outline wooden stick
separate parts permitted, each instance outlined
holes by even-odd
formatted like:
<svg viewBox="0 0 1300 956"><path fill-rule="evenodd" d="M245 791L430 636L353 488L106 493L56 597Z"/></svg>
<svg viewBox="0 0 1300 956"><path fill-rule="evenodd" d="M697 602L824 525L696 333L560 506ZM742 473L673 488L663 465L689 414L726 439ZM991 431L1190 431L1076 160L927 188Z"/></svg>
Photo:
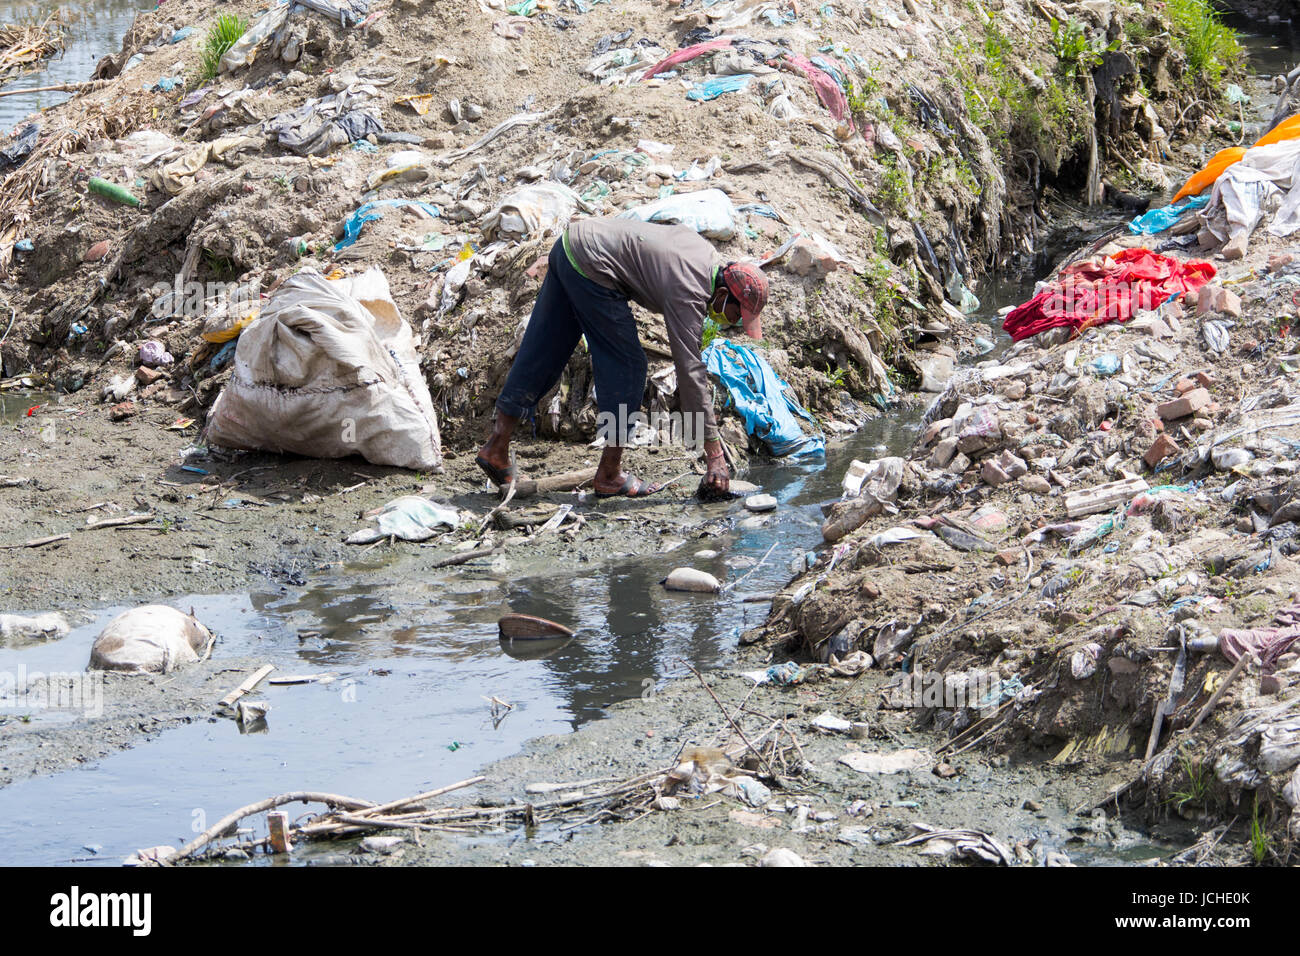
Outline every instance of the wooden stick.
<svg viewBox="0 0 1300 956"><path fill-rule="evenodd" d="M151 513L148 514L138 514L117 518L106 518L89 522L82 530L89 530L98 528L115 527L138 524L153 520L156 516Z"/></svg>
<svg viewBox="0 0 1300 956"><path fill-rule="evenodd" d="M723 585L720 591L724 592L733 588L759 569L763 565L780 542L774 542L758 563L742 576L734 581Z"/></svg>
<svg viewBox="0 0 1300 956"><path fill-rule="evenodd" d="M42 538L34 539L18 544L12 544L1 546L6 549L27 548L39 547L49 544L65 540L72 538L70 533L63 534L55 535Z"/></svg>
<svg viewBox="0 0 1300 956"><path fill-rule="evenodd" d="M697 669L682 658L681 662L687 669L691 671L712 698L722 712L724 717L748 748L765 768L771 777L777 776L770 764L757 748L749 742L744 733L728 713L725 707Z"/></svg>
<svg viewBox="0 0 1300 956"><path fill-rule="evenodd" d="M1230 671L1226 677L1188 727L1189 732L1195 730L1211 712L1232 684L1244 669L1248 660L1253 659L1253 654L1243 653Z"/></svg>
<svg viewBox="0 0 1300 956"><path fill-rule="evenodd" d="M159 860L162 865L169 865L180 859L190 856L227 831L246 817L292 802L321 803L331 806L340 806L350 809L364 809L374 806L371 802L330 793L309 791L296 791L278 795L240 808L220 820L178 851Z"/></svg>
<svg viewBox="0 0 1300 956"><path fill-rule="evenodd" d="M438 568L460 565L479 558L490 556L500 549L496 547L485 547L469 551L435 562L431 567Z"/></svg>
<svg viewBox="0 0 1300 956"><path fill-rule="evenodd" d="M78 92L93 89L112 81L86 81L82 82L61 84L30 88L5 90L0 92L0 97L4 97L29 93L46 92Z"/></svg>
<svg viewBox="0 0 1300 956"><path fill-rule="evenodd" d="M360 812L359 816L365 816L381 814L391 810L418 803L453 791L471 786L484 781L487 777L480 775L408 798L369 808Z"/></svg>
<svg viewBox="0 0 1300 956"><path fill-rule="evenodd" d="M597 469L592 468L536 479L523 478L517 481L515 497L521 499L547 493L561 491L571 491L594 479Z"/></svg>
<svg viewBox="0 0 1300 956"><path fill-rule="evenodd" d="M233 706L235 702L255 688L265 677L275 669L274 665L267 664L249 676L237 687L220 700L217 706L219 710L228 708Z"/></svg>

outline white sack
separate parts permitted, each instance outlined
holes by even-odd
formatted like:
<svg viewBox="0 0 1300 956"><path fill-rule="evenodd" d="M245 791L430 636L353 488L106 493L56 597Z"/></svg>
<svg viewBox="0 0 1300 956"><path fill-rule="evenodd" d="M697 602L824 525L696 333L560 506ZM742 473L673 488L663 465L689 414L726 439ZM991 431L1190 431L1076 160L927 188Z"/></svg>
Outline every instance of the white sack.
<svg viewBox="0 0 1300 956"><path fill-rule="evenodd" d="M375 267L356 279L331 281L309 269L288 279L267 302L260 316L241 333L236 350L233 376L210 411L206 435L210 442L225 447L296 453L324 459L358 454L373 463L421 470L441 468L440 434L428 387L420 371L412 332L393 302L383 272Z"/></svg>

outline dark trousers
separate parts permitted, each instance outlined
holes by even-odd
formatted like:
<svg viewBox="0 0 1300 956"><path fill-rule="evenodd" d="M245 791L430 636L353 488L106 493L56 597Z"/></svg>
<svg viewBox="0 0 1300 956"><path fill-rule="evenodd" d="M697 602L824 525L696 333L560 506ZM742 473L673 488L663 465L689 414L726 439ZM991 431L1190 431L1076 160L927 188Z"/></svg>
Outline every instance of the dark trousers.
<svg viewBox="0 0 1300 956"><path fill-rule="evenodd" d="M623 295L583 277L571 264L560 240L556 242L549 255L549 268L536 301L521 346L496 404L500 412L527 419L541 398L556 385L581 336L585 335L592 363L597 405L602 417L616 416L616 422L629 423L632 415L640 410L645 390L647 362L628 301ZM620 429L624 441L631 427Z"/></svg>

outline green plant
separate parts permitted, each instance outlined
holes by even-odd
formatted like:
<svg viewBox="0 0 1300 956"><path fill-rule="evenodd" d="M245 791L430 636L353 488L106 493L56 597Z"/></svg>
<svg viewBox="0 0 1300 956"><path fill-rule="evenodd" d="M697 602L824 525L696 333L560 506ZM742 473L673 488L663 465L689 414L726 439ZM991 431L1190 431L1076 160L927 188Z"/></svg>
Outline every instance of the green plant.
<svg viewBox="0 0 1300 956"><path fill-rule="evenodd" d="M214 25L207 32L200 64L202 80L213 80L218 74L221 57L243 36L249 26L248 21L233 14L221 14Z"/></svg>
<svg viewBox="0 0 1300 956"><path fill-rule="evenodd" d="M1058 60L1057 68L1063 75L1079 77L1082 70L1091 70L1102 63L1102 52L1117 50L1121 42L1118 38L1107 45L1092 41L1079 23L1072 19L1064 24L1052 17L1050 24L1052 35L1052 51Z"/></svg>
<svg viewBox="0 0 1300 956"><path fill-rule="evenodd" d="M1256 795L1253 808L1250 841L1252 858L1256 864L1262 864L1270 854L1270 839L1264 825L1260 820L1258 795Z"/></svg>
<svg viewBox="0 0 1300 956"><path fill-rule="evenodd" d="M708 347L718 335L720 328L717 322L710 318L706 317L704 321L702 333L701 346L702 350Z"/></svg>
<svg viewBox="0 0 1300 956"><path fill-rule="evenodd" d="M1227 70L1243 62L1243 51L1235 31L1223 24L1220 14L1210 0L1167 0L1166 11L1173 27L1173 32L1180 42L1187 60L1188 70L1193 77L1213 86Z"/></svg>
<svg viewBox="0 0 1300 956"><path fill-rule="evenodd" d="M883 172L878 195L883 204L901 213L905 213L912 202L912 188L906 173L895 156L887 154L882 161Z"/></svg>
<svg viewBox="0 0 1300 956"><path fill-rule="evenodd" d="M845 385L845 369L841 368L835 368L837 369L825 371L825 375L828 385L836 389L842 389Z"/></svg>
<svg viewBox="0 0 1300 956"><path fill-rule="evenodd" d="M1180 810L1188 804L1204 805L1208 792L1208 773L1203 762L1181 752L1179 759L1186 780L1185 789L1173 791L1171 798L1176 809Z"/></svg>

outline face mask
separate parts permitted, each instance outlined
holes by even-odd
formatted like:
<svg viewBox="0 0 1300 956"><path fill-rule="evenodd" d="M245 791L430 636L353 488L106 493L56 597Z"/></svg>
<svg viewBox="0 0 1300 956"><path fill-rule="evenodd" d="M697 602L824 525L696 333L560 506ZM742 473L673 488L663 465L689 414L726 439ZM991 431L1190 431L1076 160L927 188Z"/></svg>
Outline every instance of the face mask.
<svg viewBox="0 0 1300 956"><path fill-rule="evenodd" d="M724 295L722 303L722 311L715 311L712 305L712 300L711 298L706 306L706 313L709 319L722 327L729 327L733 325L726 315L725 310L727 299L730 295L728 290Z"/></svg>

